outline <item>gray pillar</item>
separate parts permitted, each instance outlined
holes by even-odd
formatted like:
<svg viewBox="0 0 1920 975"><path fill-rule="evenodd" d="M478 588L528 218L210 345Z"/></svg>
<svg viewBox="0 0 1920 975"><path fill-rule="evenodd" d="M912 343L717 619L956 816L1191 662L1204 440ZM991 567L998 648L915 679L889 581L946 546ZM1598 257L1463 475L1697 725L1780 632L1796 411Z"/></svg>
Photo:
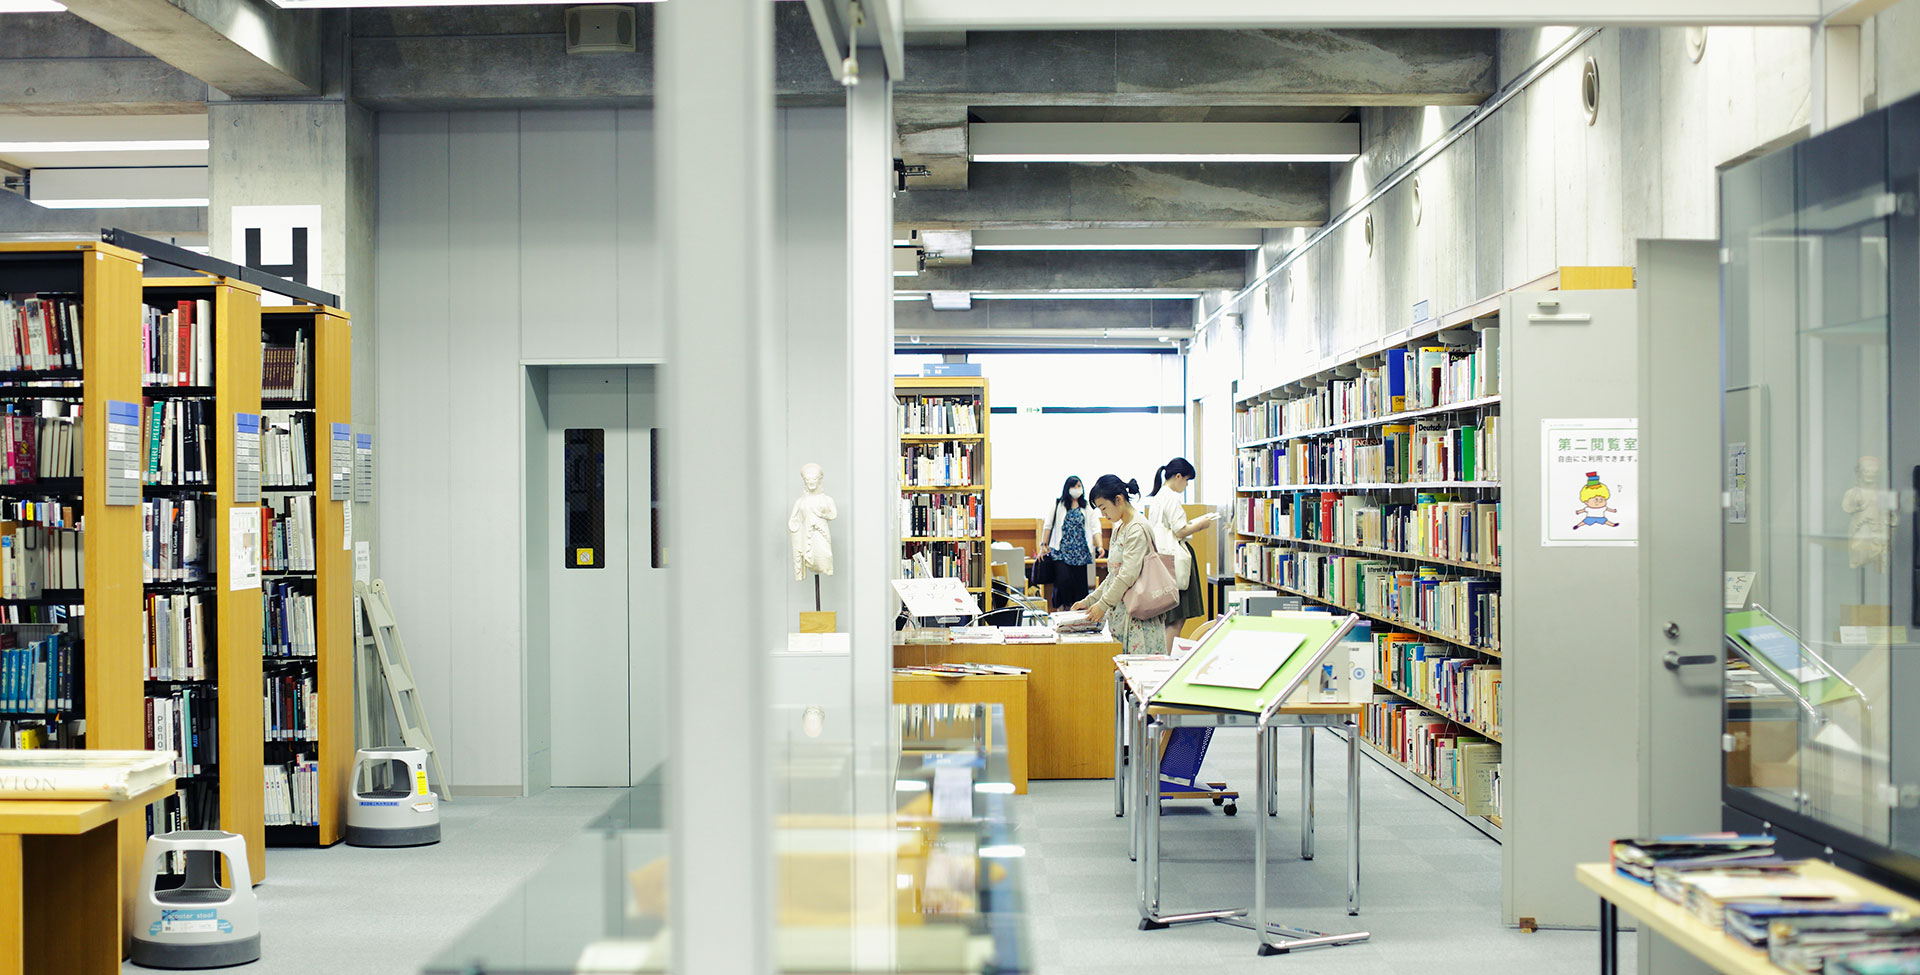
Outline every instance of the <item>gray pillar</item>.
<svg viewBox="0 0 1920 975"><path fill-rule="evenodd" d="M872 68L847 94L847 195L849 438L853 466L850 561L858 584L852 593L852 699L856 756L855 806L860 813L885 815L892 807L894 773L890 734L893 625L897 604L889 584L899 560L896 469L899 446L890 365L894 339L892 246L893 126L891 87L879 50L862 52L860 62ZM862 918L886 918L895 893L885 868L864 870L856 880ZM856 941L857 963L883 965L890 945Z"/></svg>
<svg viewBox="0 0 1920 975"><path fill-rule="evenodd" d="M738 553L757 550L770 525L760 469L772 456L755 378L764 371L772 230L772 8L762 0L707 0L659 5L656 15L659 205L667 329L664 393L669 607L667 815L671 869L673 972L762 974L772 970L772 905L765 689L760 681L770 637L762 613L740 611L774 596L771 566L742 571Z"/></svg>

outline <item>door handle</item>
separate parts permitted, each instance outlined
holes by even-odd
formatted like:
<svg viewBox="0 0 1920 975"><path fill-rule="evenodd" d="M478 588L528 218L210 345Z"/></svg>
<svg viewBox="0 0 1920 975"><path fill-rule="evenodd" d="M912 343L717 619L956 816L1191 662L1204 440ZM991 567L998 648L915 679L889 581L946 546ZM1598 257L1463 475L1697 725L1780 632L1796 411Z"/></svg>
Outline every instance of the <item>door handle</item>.
<svg viewBox="0 0 1920 975"><path fill-rule="evenodd" d="M1663 663L1669 670L1676 670L1684 666L1713 664L1718 662L1718 656L1711 654L1687 655L1683 656L1674 650L1667 650L1663 657Z"/></svg>

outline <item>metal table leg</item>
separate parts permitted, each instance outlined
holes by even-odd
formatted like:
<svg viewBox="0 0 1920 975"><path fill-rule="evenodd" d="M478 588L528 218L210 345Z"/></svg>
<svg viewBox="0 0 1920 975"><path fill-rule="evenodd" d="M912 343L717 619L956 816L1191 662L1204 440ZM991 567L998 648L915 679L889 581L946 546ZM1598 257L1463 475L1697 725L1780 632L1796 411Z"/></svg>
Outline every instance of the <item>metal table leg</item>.
<svg viewBox="0 0 1920 975"><path fill-rule="evenodd" d="M1161 915L1160 910L1160 782L1156 746L1160 729L1143 704L1133 768L1135 779L1143 786L1136 794L1136 818L1143 831L1142 853L1136 873L1140 880L1140 930L1159 930L1174 924L1239 918L1248 913L1243 909L1211 910Z"/></svg>
<svg viewBox="0 0 1920 975"><path fill-rule="evenodd" d="M1265 747L1256 746L1259 758L1269 769L1267 803L1267 816L1277 817L1279 745L1277 735L1269 735Z"/></svg>
<svg viewBox="0 0 1920 975"><path fill-rule="evenodd" d="M1331 935L1317 931L1269 922L1267 916L1268 827L1266 813L1270 794L1269 785L1277 770L1272 764L1260 760L1257 764L1255 794L1257 806L1254 818L1256 831L1255 870L1255 895L1253 911L1246 920L1227 920L1223 922L1253 928L1259 939L1257 955L1267 956L1311 948L1343 945L1370 940L1370 931ZM1262 723L1256 729L1256 753L1264 757L1277 731ZM1307 725L1304 730L1310 735L1312 728ZM1276 935L1282 940L1271 940ZM1350 905L1353 893L1350 889Z"/></svg>
<svg viewBox="0 0 1920 975"><path fill-rule="evenodd" d="M1127 759L1126 715L1127 711L1125 682L1117 668L1114 674L1114 763L1115 817L1125 816L1125 786L1124 775Z"/></svg>
<svg viewBox="0 0 1920 975"><path fill-rule="evenodd" d="M1619 967L1618 944L1618 911L1616 905L1602 897L1600 904L1599 939L1601 975L1618 975Z"/></svg>
<svg viewBox="0 0 1920 975"><path fill-rule="evenodd" d="M1315 727L1305 724L1302 728L1301 775L1301 859L1306 860L1314 859L1314 825Z"/></svg>
<svg viewBox="0 0 1920 975"><path fill-rule="evenodd" d="M1347 805L1348 863L1348 914L1355 917L1359 912L1359 902L1361 839L1361 802L1359 736L1357 723L1351 723L1346 726L1348 733Z"/></svg>
<svg viewBox="0 0 1920 975"><path fill-rule="evenodd" d="M1141 727L1145 720L1145 707L1128 694L1125 715L1125 727L1130 759L1126 767L1127 788L1131 795L1132 815L1129 820L1129 857L1139 862L1142 853L1143 823L1144 808L1141 804L1145 787L1141 780L1144 764L1136 758L1144 753L1141 749L1143 734Z"/></svg>

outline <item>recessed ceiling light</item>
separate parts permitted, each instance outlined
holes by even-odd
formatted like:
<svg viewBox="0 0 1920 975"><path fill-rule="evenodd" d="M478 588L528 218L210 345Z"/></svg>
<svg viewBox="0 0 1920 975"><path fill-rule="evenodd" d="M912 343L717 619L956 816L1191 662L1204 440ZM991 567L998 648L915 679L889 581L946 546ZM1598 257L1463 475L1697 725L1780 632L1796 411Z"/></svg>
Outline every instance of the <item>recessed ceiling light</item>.
<svg viewBox="0 0 1920 975"><path fill-rule="evenodd" d="M81 153L104 152L179 151L207 151L210 147L210 141L205 139L185 139L181 140L61 141L20 141L0 142L0 153Z"/></svg>
<svg viewBox="0 0 1920 975"><path fill-rule="evenodd" d="M1050 230L975 230L973 236L973 248L977 251L1052 251L1056 250L1115 251L1186 250L1201 251L1252 251L1262 247L1261 231L1254 229L1159 228L1151 229L1081 229Z"/></svg>
<svg viewBox="0 0 1920 975"><path fill-rule="evenodd" d="M0 0L0 13L62 12L67 9L65 5L54 0Z"/></svg>
<svg viewBox="0 0 1920 975"><path fill-rule="evenodd" d="M579 3L579 0L272 0L278 7L295 9L346 8L480 6L542 4L550 5ZM661 0L629 0L629 2L661 2Z"/></svg>
<svg viewBox="0 0 1920 975"><path fill-rule="evenodd" d="M80 168L32 169L28 181L28 199L39 206L56 209L101 208L208 207L210 195L206 167L185 166L181 167Z"/></svg>
<svg viewBox="0 0 1920 975"><path fill-rule="evenodd" d="M190 207L207 208L211 203L209 198L95 198L89 199L76 198L72 199L49 200L37 199L31 201L44 208L53 209Z"/></svg>
<svg viewBox="0 0 1920 975"><path fill-rule="evenodd" d="M1357 123L1046 123L970 123L969 128L969 157L976 162L1029 163L1052 162L1105 163L1139 163L1346 162L1358 157L1360 143Z"/></svg>
<svg viewBox="0 0 1920 975"><path fill-rule="evenodd" d="M1200 298L1200 293L1134 292L1015 292L1011 293L977 292L972 295L977 300L1190 300Z"/></svg>

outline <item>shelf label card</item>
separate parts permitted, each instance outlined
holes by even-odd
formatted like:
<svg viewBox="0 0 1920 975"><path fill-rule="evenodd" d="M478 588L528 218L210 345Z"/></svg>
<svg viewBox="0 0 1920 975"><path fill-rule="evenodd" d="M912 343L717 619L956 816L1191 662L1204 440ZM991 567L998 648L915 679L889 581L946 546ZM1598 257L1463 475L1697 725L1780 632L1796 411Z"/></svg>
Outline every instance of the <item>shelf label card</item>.
<svg viewBox="0 0 1920 975"><path fill-rule="evenodd" d="M351 428L349 424L332 423L331 449L329 463L331 488L330 501L350 501L352 492L353 452Z"/></svg>
<svg viewBox="0 0 1920 975"><path fill-rule="evenodd" d="M139 434L141 409L139 404L108 400L107 405L106 440L105 449L106 493L105 504L115 506L137 506L142 500L141 451L139 447Z"/></svg>
<svg viewBox="0 0 1920 975"><path fill-rule="evenodd" d="M228 567L229 591L260 589L261 584L261 516L256 508L235 506L229 509L230 562Z"/></svg>
<svg viewBox="0 0 1920 975"><path fill-rule="evenodd" d="M239 504L251 504L260 502L262 483L262 465L261 438L262 418L259 414L237 413L234 416L233 479L234 503Z"/></svg>
<svg viewBox="0 0 1920 975"><path fill-rule="evenodd" d="M358 503L370 503L374 502L373 445L373 438L371 434L355 434L354 466L354 501Z"/></svg>

